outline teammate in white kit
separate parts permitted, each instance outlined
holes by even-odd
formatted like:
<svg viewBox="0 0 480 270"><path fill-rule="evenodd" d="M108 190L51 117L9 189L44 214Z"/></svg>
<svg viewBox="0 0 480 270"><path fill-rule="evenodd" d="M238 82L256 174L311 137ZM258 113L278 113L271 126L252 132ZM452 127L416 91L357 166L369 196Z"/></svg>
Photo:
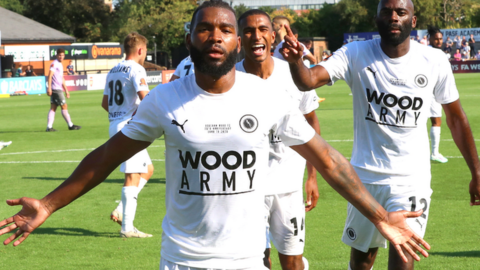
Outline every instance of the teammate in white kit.
<svg viewBox="0 0 480 270"><path fill-rule="evenodd" d="M302 261L305 242L305 211L309 211L316 206L319 195L315 168L309 162L307 171L308 175L305 188L307 196L307 206L304 205L302 187L305 168L305 159L290 148L285 146L280 138L276 137L271 134L270 139L269 170L266 183L265 202L267 221L267 244L264 261L266 266L271 269L270 250L270 235L273 242L278 251L282 269L308 269L308 262L305 258L305 267ZM301 92L295 85L290 74L288 63L270 55L271 45L275 39L275 35L269 15L263 11L257 9L253 9L242 14L238 20L239 30L245 55L245 59L235 65L237 70L255 75L267 81L273 90L287 95L291 100L291 104L300 109L308 123L315 129L316 133L320 134L320 127L315 111L318 107L318 97L315 91Z"/></svg>
<svg viewBox="0 0 480 270"><path fill-rule="evenodd" d="M423 212L388 212L376 202L361 183L348 161L321 138L307 123L299 110L289 105L290 101L283 95L268 87L268 83L255 76L235 71L236 57L241 45L237 32L235 13L228 3L220 1L206 1L195 10L192 19L192 35L187 38L196 70L195 74L157 87L145 97L131 121L106 143L88 155L70 177L55 190L41 200L26 198L6 201L10 205L22 205L23 209L15 215L0 222L0 235L20 228L3 242L7 244L19 237L14 246L22 242L55 211L65 206L103 181L119 164L146 147L155 139L164 135L167 149L166 168L166 214L162 224L161 270L235 269L252 270L265 269L262 258L266 239L263 207L264 201L264 181L268 169L269 135L271 130L316 167L327 182L371 220L394 245L401 254L407 252L420 259L415 250L429 255L419 244L429 249L429 245L411 231L406 222L407 217L418 217Z"/></svg>
<svg viewBox="0 0 480 270"><path fill-rule="evenodd" d="M345 80L352 90L354 114L354 142L351 163L362 181L373 196L389 211L423 209L424 213L419 218L407 220L410 226L418 235L424 235L428 217L431 196L430 181L431 177L426 122L430 115L429 111L433 93L436 101L443 105L453 137L468 164L473 178L470 184L470 205L480 205L480 165L470 126L461 106L453 75L449 63L442 52L410 41L409 37L411 30L416 24L413 3L409 0L384 0L379 3L376 22L381 38L363 42L352 42L342 47L328 60L310 69L305 68L301 62L301 48L290 32L283 50L284 56L290 63L290 68L296 84L302 90L314 89L326 84L332 84L338 80ZM386 241L369 221L359 213L355 207L349 204L347 219L342 240L351 247L350 269L371 269L379 247L386 247ZM389 269L413 269L413 260L410 256L407 264L391 247L389 253Z"/></svg>
<svg viewBox="0 0 480 270"><path fill-rule="evenodd" d="M186 58L182 60L171 77L170 82L175 81L175 80L186 76L192 74L194 74L194 65L192 61L190 56L187 56Z"/></svg>
<svg viewBox="0 0 480 270"><path fill-rule="evenodd" d="M439 151L440 138L441 132L441 126L442 108L441 104L433 100L430 107L430 118L432 125L430 130L431 148L431 153L430 160L445 163L449 160L443 156ZM443 39L443 35L439 28L430 26L428 29L429 35L429 42L431 47L442 50Z"/></svg>
<svg viewBox="0 0 480 270"><path fill-rule="evenodd" d="M68 106L66 102L65 96L63 91L65 90L66 98L70 98L69 92L64 80L63 73L63 65L62 63L65 57L65 51L63 48L59 48L56 53L57 53L56 57L57 59L53 61L50 67L48 78L48 84L47 95L51 97L50 99L51 107L48 114L47 121L47 125L46 132L53 132L57 131L53 126L56 111L58 106L60 106L62 115L67 123L69 130L80 130L82 126L74 125L69 114L68 110Z"/></svg>
<svg viewBox="0 0 480 270"><path fill-rule="evenodd" d="M108 113L110 123L109 132L110 137L112 137L125 126L137 109L140 102L149 92L149 88L146 82L146 72L142 65L146 57L148 40L143 36L135 32L131 32L124 40L124 46L126 53L126 59L119 63L108 73L102 102L102 106ZM123 226L119 236L129 238L141 238L150 237L153 235L144 233L135 228L133 224L135 216L138 195L152 175L154 169L150 158L146 149L139 152L129 159L121 164L120 171L125 173L125 181L120 202L117 207L111 214L111 219Z"/></svg>

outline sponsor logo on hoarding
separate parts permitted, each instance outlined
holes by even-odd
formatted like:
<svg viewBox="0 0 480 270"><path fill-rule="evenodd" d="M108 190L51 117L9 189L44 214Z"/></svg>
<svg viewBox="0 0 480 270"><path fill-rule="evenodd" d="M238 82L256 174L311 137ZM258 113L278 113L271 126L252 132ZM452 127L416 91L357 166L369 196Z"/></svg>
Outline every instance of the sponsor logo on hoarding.
<svg viewBox="0 0 480 270"><path fill-rule="evenodd" d="M122 51L121 47L98 47L95 45L93 45L92 48L92 57L95 59L100 56L120 56L122 55Z"/></svg>
<svg viewBox="0 0 480 270"><path fill-rule="evenodd" d="M41 76L42 77L23 78L19 78L1 79L0 88L0 94L12 94L19 91L23 91L27 94L41 94L46 92L45 83L45 77Z"/></svg>

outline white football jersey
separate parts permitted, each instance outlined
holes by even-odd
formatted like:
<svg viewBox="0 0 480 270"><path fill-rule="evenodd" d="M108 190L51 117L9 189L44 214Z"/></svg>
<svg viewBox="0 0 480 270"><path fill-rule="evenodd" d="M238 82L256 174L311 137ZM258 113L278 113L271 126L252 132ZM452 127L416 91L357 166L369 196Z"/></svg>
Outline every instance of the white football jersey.
<svg viewBox="0 0 480 270"><path fill-rule="evenodd" d="M174 75L180 78L187 76L191 74L194 74L194 64L191 60L190 56L188 56L180 62L175 71L173 74Z"/></svg>
<svg viewBox="0 0 480 270"><path fill-rule="evenodd" d="M412 179L425 179L425 184L430 184L430 177L429 143L426 123L430 115L430 105L433 99L442 104L446 104L456 101L459 97L450 64L441 51L424 46L416 42L410 42L410 51L405 55L398 58L389 58L380 47L380 39L352 42L339 49L326 61L319 64L325 67L331 77L332 83L338 80L345 80L351 89L353 97L354 129L354 143L351 162L364 183L377 184L393 184L404 185L415 184Z"/></svg>
<svg viewBox="0 0 480 270"><path fill-rule="evenodd" d="M268 168L269 136L271 129L287 145L295 145L307 143L314 136L314 131L308 124L300 111L290 105L285 97L271 90L267 83L255 76L236 71L235 85L227 92L222 94L214 94L204 91L196 84L195 76L188 76L167 84L159 85L147 95L140 105L137 112L121 132L133 140L152 141L164 135L166 148L166 214L162 224L163 230L161 256L169 261L190 267L224 269L241 269L261 265L266 239L265 235L264 202L264 185Z"/></svg>
<svg viewBox="0 0 480 270"><path fill-rule="evenodd" d="M303 179L306 163L305 159L289 147L284 144L280 138L271 133L270 136L270 145L269 162L270 170L267 178L266 195L280 194L302 190L303 183ZM299 91L294 83L290 72L288 63L277 58L273 57L274 63L274 69L272 74L266 80L275 94L285 92L290 99L292 106L297 107L303 114L307 114L319 108L318 97L315 90L303 92ZM238 71L246 72L243 65L244 60L235 64Z"/></svg>
<svg viewBox="0 0 480 270"><path fill-rule="evenodd" d="M146 82L146 78L147 78L145 69L139 64L132 60L123 60L110 70L107 76L106 84L104 90L104 95L108 95L109 117L109 121L126 120L130 118L137 108L140 101L137 92L142 91L149 91L149 88Z"/></svg>

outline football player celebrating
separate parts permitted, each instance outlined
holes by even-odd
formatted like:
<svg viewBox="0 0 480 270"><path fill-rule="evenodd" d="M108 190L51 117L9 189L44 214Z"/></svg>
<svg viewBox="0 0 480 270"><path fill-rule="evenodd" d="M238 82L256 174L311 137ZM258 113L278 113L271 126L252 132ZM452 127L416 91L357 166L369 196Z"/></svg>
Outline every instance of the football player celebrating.
<svg viewBox="0 0 480 270"><path fill-rule="evenodd" d="M307 166L308 176L305 187L307 198L307 207L304 206L302 187L305 168L305 159L289 147L286 147L279 137L270 134L270 148L269 163L270 169L268 173L265 190L266 194L265 205L267 220L267 248L265 252L265 265L271 269L270 250L270 237L278 251L282 269L308 269L308 261L302 256L305 243L305 212L315 208L319 196L315 168L309 162ZM235 65L237 70L255 75L267 81L274 90L282 92L291 98L291 102L301 111L310 126L315 129L316 133L320 134L320 126L315 111L318 107L318 97L315 91L301 92L295 85L291 76L287 62L271 56L271 45L275 39L275 35L269 15L261 10L253 9L242 14L238 20L239 30L245 55L245 59Z"/></svg>
<svg viewBox="0 0 480 270"><path fill-rule="evenodd" d="M125 127L108 141L88 155L66 181L41 200L26 198L6 201L10 205L23 205L22 211L0 222L0 235L19 229L3 242L7 244L15 240L14 247L22 242L54 212L67 205L103 181L119 164L145 148L158 137L165 135L166 155L166 213L163 224L160 270L227 269L256 270L265 268L262 261L265 241L264 196L264 182L268 171L269 135L271 131L315 166L329 184L363 213L396 248L404 259L407 253L419 260L418 251L424 256L429 256L422 246L429 250L429 245L412 231L405 222L407 218L420 216L423 211L411 212L407 211L387 212L367 191L346 159L329 145L307 124L303 115L297 108L290 106L291 100L269 87L268 83L255 76L235 71L236 56L241 47L240 39L237 35L237 23L234 11L228 3L219 0L203 2L195 11L192 17L192 34L187 39L195 69L195 75L182 78L170 83L158 86L145 97L134 116Z"/></svg>
<svg viewBox="0 0 480 270"><path fill-rule="evenodd" d="M146 57L148 40L143 36L132 31L124 40L124 46L126 53L126 59L117 64L108 74L102 102L102 106L108 113L110 124L109 133L111 138L118 133L127 123L137 109L140 102L149 92L149 88L146 82L146 72L142 65ZM152 175L154 169L146 148L133 156L121 164L120 171L125 173L125 180L122 192L121 200L117 207L111 214L111 219L122 225L120 236L128 238L141 238L150 237L153 235L144 233L135 228L133 224L136 212L138 195Z"/></svg>
<svg viewBox="0 0 480 270"><path fill-rule="evenodd" d="M425 123L430 116L430 104L434 99L442 105L455 142L462 153L470 169L473 178L470 184L470 205L480 205L480 163L469 124L460 102L450 64L442 52L410 41L410 32L416 25L417 19L414 15L414 6L411 0L381 0L378 6L376 22L381 38L362 42L353 42L344 46L333 54L328 60L310 69L303 66L301 59L302 48L290 31L283 48L284 57L290 64L290 69L296 85L302 90L309 90L344 79L352 90L354 114L354 143L351 162L362 182L379 203L389 211L424 209L422 216L408 220L409 226L420 236L424 235L429 213L431 191L430 184L431 179L428 136ZM379 247L387 248L385 239L370 221L350 203L342 241L351 247L350 268L354 270L361 269L371 269ZM389 269L413 269L413 259L408 255L408 262L404 261L394 249L389 249Z"/></svg>

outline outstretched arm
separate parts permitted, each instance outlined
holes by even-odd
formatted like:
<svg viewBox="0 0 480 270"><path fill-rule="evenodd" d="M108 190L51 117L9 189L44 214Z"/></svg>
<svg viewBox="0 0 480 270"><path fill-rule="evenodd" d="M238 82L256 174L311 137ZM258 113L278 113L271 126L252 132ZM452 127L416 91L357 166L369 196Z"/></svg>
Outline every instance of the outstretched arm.
<svg viewBox="0 0 480 270"><path fill-rule="evenodd" d="M11 236L4 241L5 246L20 236L20 238L14 243L15 247L25 240L31 232L40 226L51 214L72 202L105 180L112 171L122 162L126 160L138 152L146 148L151 143L147 142L133 140L118 132L115 136L85 157L69 178L53 191L42 199L38 200L28 198L24 198L13 200L7 200L8 205L23 205L22 210L15 215L0 222L0 227L7 226L0 230L0 236L17 228L19 229Z"/></svg>
<svg viewBox="0 0 480 270"><path fill-rule="evenodd" d="M480 165L477 151L472 132L468 120L459 100L452 103L443 105L447 120L447 123L450 129L455 142L466 162L470 170L472 177L469 187L470 199L470 205L480 205Z"/></svg>
<svg viewBox="0 0 480 270"><path fill-rule="evenodd" d="M346 199L377 227L379 231L386 239L392 243L403 260L407 262L404 251L408 252L416 261L421 259L415 252L419 252L427 258L428 254L420 245L430 250L430 245L412 231L405 221L408 218L421 216L422 211L412 212L405 211L391 212L387 212L370 194L365 188L350 164L341 154L329 145L319 135L315 135L313 139L303 145L299 145L291 147L316 167L326 181L341 195Z"/></svg>
<svg viewBox="0 0 480 270"><path fill-rule="evenodd" d="M330 82L330 77L328 73L324 67L320 66L316 66L310 69L305 66L302 61L303 52L304 48L300 44L293 34L289 26L285 25L287 33L284 44L281 50L280 50L285 60L289 62L290 70L294 81L299 90L304 91L308 91L317 88L326 84Z"/></svg>

